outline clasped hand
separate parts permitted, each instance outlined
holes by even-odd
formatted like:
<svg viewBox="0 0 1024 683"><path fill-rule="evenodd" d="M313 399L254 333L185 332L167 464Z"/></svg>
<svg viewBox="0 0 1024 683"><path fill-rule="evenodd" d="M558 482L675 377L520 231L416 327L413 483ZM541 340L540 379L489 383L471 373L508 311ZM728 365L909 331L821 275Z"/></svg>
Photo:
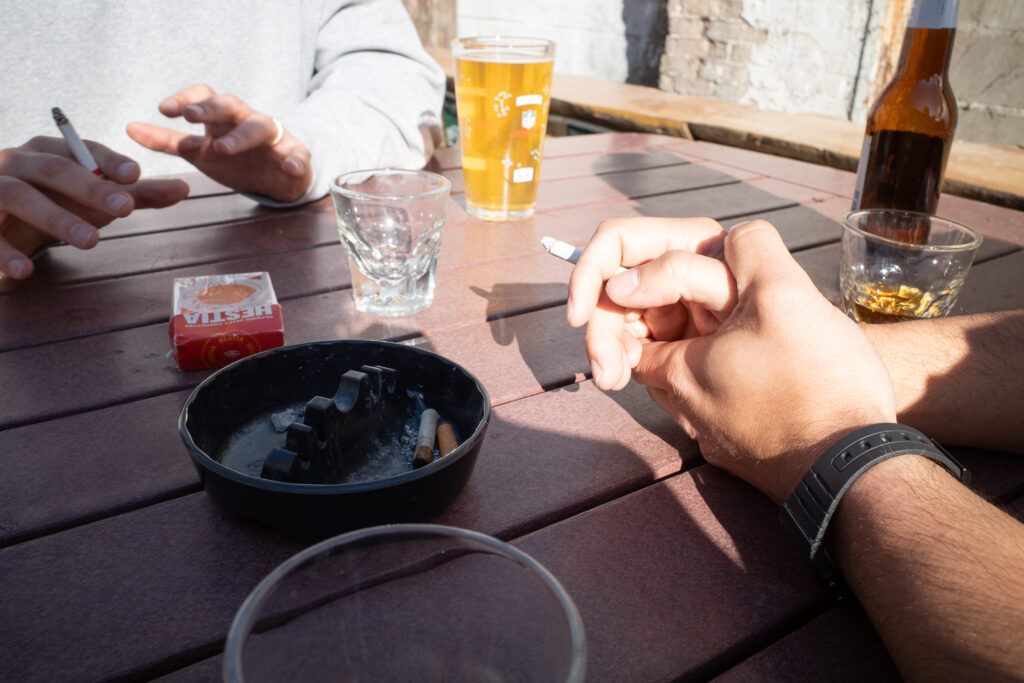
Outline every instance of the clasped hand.
<svg viewBox="0 0 1024 683"><path fill-rule="evenodd" d="M859 327L823 297L789 253L777 231L765 221L753 221L726 232L711 219L668 219L640 218L605 221L584 251L570 279L567 319L573 327L587 324L586 345L596 384L603 389L622 389L631 377L646 386L653 399L699 444L706 459L757 486L777 502L783 502L828 442L862 425L895 421L896 407L892 383L882 360ZM620 264L631 269L615 275Z"/></svg>

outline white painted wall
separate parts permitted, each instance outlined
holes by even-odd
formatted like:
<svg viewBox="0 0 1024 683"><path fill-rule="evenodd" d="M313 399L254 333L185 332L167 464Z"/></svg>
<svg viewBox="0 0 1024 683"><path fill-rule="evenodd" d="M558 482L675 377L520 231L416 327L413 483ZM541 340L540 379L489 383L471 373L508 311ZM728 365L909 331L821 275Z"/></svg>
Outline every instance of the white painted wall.
<svg viewBox="0 0 1024 683"><path fill-rule="evenodd" d="M667 0L669 31L661 72L661 88L686 95L707 96L751 104L766 110L817 113L864 122L870 102L878 60L878 32L889 0ZM960 135L973 135L968 139L1016 145L1024 138L1024 58L1024 0L960 0L960 20L950 75L961 106ZM457 31L460 36L491 34L532 35L556 40L556 71L623 83L627 74L625 26L622 17L624 0L457 0Z"/></svg>
<svg viewBox="0 0 1024 683"><path fill-rule="evenodd" d="M863 120L866 99L869 95L877 46L877 28L885 2L877 1L873 18L868 15L870 3L864 0L744 0L740 17L752 26L767 32L767 40L752 46L748 68L749 81L746 93L740 100L766 110L812 112L845 119L852 110L853 118ZM858 81L858 66L862 63L866 66L860 70Z"/></svg>
<svg viewBox="0 0 1024 683"><path fill-rule="evenodd" d="M559 73L585 76L624 83L627 72L625 26L622 18L623 0L457 0L457 34L461 37L502 34L512 36L526 36L546 38L556 41L555 71Z"/></svg>

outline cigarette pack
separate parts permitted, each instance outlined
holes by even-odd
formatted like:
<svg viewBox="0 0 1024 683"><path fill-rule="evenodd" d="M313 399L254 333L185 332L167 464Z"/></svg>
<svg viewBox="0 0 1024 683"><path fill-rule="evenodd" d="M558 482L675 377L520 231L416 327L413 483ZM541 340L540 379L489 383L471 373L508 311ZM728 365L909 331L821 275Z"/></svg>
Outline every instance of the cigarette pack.
<svg viewBox="0 0 1024 683"><path fill-rule="evenodd" d="M170 322L172 353L182 371L220 367L257 352L283 345L283 317L268 272L176 278L173 289L173 312Z"/></svg>

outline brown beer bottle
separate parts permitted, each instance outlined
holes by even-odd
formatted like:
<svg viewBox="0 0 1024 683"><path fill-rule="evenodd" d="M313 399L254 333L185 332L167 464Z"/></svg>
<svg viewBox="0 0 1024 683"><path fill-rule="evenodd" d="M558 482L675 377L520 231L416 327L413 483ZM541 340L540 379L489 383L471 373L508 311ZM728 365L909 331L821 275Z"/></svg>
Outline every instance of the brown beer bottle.
<svg viewBox="0 0 1024 683"><path fill-rule="evenodd" d="M889 208L935 214L943 176L957 121L957 106L948 78L948 68L953 47L959 0L915 0L905 33L897 70L872 107L868 116L864 144L859 162L853 208ZM900 239L922 243L928 235L904 235Z"/></svg>

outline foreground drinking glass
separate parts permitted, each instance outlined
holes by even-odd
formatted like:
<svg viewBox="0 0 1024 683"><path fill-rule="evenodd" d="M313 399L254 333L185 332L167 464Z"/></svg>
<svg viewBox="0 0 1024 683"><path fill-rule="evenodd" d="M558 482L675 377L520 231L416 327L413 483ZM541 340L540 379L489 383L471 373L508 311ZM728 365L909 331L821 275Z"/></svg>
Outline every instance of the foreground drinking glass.
<svg viewBox="0 0 1024 683"><path fill-rule="evenodd" d="M528 218L533 215L550 100L550 89L554 55L554 43L545 39L501 37L460 38L451 43L456 70L455 87L465 181L467 210L473 216L492 221L508 221Z"/></svg>
<svg viewBox="0 0 1024 683"><path fill-rule="evenodd" d="M384 169L349 173L336 177L330 186L340 238L348 254L356 310L386 317L409 315L425 309L433 300L436 265L450 184L445 177L429 172Z"/></svg>
<svg viewBox="0 0 1024 683"><path fill-rule="evenodd" d="M350 680L355 681L523 681L578 682L584 680L586 653L583 626L576 608L557 580L540 564L517 549L484 534L451 527L421 524L400 524L358 530L319 543L290 558L265 578L243 603L230 628L224 656L224 679L229 682Z"/></svg>
<svg viewBox="0 0 1024 683"><path fill-rule="evenodd" d="M981 235L974 229L954 221L922 213L883 209L869 209L851 212L844 217L840 264L841 307L844 312L858 322L881 323L946 315L954 304L982 240Z"/></svg>

